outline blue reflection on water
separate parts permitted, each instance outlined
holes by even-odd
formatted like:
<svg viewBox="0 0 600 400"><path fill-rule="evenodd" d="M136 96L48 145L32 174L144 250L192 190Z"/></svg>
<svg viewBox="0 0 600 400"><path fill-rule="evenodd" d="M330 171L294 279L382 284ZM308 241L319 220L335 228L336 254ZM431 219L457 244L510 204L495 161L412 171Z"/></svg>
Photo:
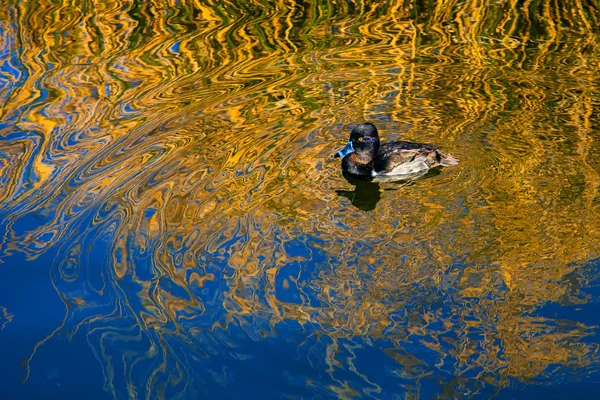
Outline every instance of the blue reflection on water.
<svg viewBox="0 0 600 400"><path fill-rule="evenodd" d="M533 379L526 384L515 380L511 389L502 389L479 382L477 376L484 371L474 369L458 377L453 375L453 364L425 345L427 338L405 341L398 347L391 329L380 339L361 336L336 340L336 359L339 367L332 370L325 358L333 341L318 326L287 320L270 327L267 314L234 318L228 325L214 326L226 311L217 306L223 302L222 279L231 272L226 259L218 254L205 254L204 261L217 278L200 288L190 288L210 309L196 315L191 315L178 327L166 320L160 332L140 327L138 312L143 309L139 299L140 283L127 275L120 280L118 287L111 285L110 244L110 224L99 227L90 219L79 224L78 234L87 238L84 243L89 251L84 264L75 267L87 274L87 287L69 288L68 278L48 275L57 273L56 264L68 258L61 248L51 248L34 260L28 260L20 253L7 253L3 266L3 278L0 282L0 302L14 317L0 332L0 342L6 344L0 365L1 391L11 398L121 398L126 398L129 379L137 384L138 393L154 398L184 397L237 398L253 395L265 398L300 397L335 397L346 382L349 387L344 395L354 397L390 398L408 393L418 393L424 399L437 397L502 398L594 398L600 391L598 368L593 365L582 378L581 372L556 365L563 380L581 383L556 385L546 379ZM600 295L600 277L586 282L585 276L599 276L600 263L595 259L567 277L573 289L561 303L548 303L533 312L532 316L543 317L565 329L571 324L581 323L592 327L582 341L598 343L597 319ZM309 283L315 277L317 266L327 263L318 238L304 236L285 244L288 255L312 261L300 263L294 260L280 269L276 281L276 292L281 302L321 306ZM412 291L397 293L400 298L411 297L404 303L423 313L433 313L439 317L428 325L429 332L444 332L440 322L459 324L452 314L456 279L443 279L438 286L415 286ZM165 345L165 371L155 374L162 360L155 359L126 375L118 359L129 353L142 354L159 341ZM88 304L67 311L52 283L58 281L74 293L80 292ZM137 278L153 279L151 258L146 253L135 253ZM44 222L43 218L30 216L18 220L13 231L33 231ZM144 384L153 373L152 379L165 382L164 393L144 393ZM153 281L181 299L190 295L166 279ZM98 359L101 346L104 357L112 357L114 370L108 372ZM415 363L400 365L385 351L392 348L397 355ZM104 374L113 375L114 393L106 390ZM407 309L400 309L391 319L400 322L407 318ZM180 377L184 382L166 383L174 379L171 372L180 369L186 372ZM447 274L461 273L465 265L456 263ZM480 332L474 330L467 336L475 341L482 340ZM296 282L285 289L282 281L293 276ZM93 320L102 315L107 317L110 324ZM444 333L448 339L456 339L449 330ZM120 336L110 344L111 332ZM236 244L234 238L226 246ZM125 297L129 305L121 304Z"/></svg>

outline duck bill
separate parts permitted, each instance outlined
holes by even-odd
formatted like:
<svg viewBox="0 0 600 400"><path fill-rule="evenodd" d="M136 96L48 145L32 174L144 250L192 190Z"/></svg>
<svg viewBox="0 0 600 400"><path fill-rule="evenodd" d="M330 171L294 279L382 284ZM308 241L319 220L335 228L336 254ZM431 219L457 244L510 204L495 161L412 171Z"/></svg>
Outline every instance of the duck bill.
<svg viewBox="0 0 600 400"><path fill-rule="evenodd" d="M337 152L334 156L336 158L342 158L349 154L353 153L354 151L352 144L353 143L349 140L345 147L341 150Z"/></svg>

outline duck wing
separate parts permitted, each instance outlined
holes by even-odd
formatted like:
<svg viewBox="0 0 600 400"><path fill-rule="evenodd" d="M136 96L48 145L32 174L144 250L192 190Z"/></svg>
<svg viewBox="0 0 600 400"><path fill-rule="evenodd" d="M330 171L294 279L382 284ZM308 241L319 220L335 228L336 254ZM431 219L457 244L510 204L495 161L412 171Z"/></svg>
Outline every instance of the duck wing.
<svg viewBox="0 0 600 400"><path fill-rule="evenodd" d="M373 164L373 169L375 174L387 174L410 173L415 172L412 170L421 170L430 168L439 164L441 160L441 153L437 150L440 146L435 146L410 142L399 141L385 144L380 147Z"/></svg>
<svg viewBox="0 0 600 400"><path fill-rule="evenodd" d="M410 150L428 150L432 151L436 150L440 148L440 146L429 145L427 144L418 143L403 141L397 141L384 144L385 145L380 146L377 157L384 156L399 152Z"/></svg>

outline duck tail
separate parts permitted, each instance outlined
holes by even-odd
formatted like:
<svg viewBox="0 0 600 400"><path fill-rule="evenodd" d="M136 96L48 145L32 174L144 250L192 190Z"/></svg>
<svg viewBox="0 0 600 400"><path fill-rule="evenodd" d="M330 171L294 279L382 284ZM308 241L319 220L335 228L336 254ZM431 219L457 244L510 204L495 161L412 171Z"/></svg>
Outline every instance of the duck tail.
<svg viewBox="0 0 600 400"><path fill-rule="evenodd" d="M440 165L445 167L456 166L459 162L459 160L453 156L448 154L440 153L440 158L439 163Z"/></svg>

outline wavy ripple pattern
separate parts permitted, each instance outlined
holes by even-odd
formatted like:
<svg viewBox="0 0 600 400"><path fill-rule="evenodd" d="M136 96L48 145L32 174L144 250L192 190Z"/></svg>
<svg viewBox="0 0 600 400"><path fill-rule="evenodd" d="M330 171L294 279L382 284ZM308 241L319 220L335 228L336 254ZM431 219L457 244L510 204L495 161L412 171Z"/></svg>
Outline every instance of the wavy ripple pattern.
<svg viewBox="0 0 600 400"><path fill-rule="evenodd" d="M26 275L42 268L62 304L63 321L30 340L22 370L25 383L49 378L40 362L45 350L62 337L83 337L102 369L104 392L114 398L184 398L233 394L241 386L267 396L370 398L492 395L528 383L573 382L598 372L598 332L594 322L548 311L598 304L590 288L597 287L600 208L598 153L600 39L597 4L583 0L514 2L398 1L185 1L115 2L8 1L0 18L0 268L15 268L12 285L35 289ZM348 125L365 120L375 121L386 140L405 139L439 144L462 161L459 166L413 182L351 185L328 157L347 139ZM0 334L21 328L17 311L0 296Z"/></svg>

